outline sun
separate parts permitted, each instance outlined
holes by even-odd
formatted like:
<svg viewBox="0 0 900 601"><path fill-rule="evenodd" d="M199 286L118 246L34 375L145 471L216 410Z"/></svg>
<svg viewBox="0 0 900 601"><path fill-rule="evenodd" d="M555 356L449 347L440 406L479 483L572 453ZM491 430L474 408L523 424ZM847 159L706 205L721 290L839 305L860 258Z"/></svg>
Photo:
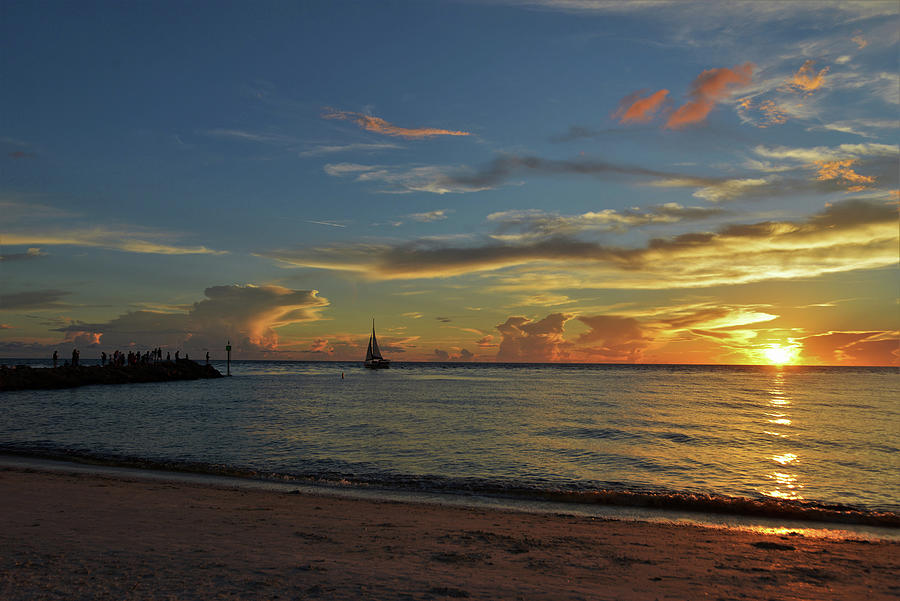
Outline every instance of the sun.
<svg viewBox="0 0 900 601"><path fill-rule="evenodd" d="M777 344L773 344L762 350L763 354L770 364L777 365L782 365L791 363L794 361L796 353L796 348L789 346L785 346Z"/></svg>

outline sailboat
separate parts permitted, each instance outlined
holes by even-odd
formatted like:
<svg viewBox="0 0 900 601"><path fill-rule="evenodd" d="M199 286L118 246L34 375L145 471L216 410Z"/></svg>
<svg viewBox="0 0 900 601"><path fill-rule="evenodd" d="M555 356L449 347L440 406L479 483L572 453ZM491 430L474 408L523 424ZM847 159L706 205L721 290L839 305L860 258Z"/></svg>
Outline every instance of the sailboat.
<svg viewBox="0 0 900 601"><path fill-rule="evenodd" d="M374 318L373 321L372 333L369 342L364 365L366 368L375 369L385 369L390 367L390 360L383 358L379 349L375 333Z"/></svg>

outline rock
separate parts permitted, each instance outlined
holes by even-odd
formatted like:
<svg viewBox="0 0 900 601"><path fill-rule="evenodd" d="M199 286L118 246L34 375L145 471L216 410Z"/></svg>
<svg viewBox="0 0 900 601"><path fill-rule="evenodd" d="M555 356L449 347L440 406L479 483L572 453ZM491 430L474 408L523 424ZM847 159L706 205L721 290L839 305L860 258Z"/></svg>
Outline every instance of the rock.
<svg viewBox="0 0 900 601"><path fill-rule="evenodd" d="M120 384L216 378L224 376L210 365L201 365L193 361L182 359L181 360L121 367L103 366L68 366L53 368L33 368L23 365L12 367L0 366L0 391L35 389L57 389L99 384Z"/></svg>

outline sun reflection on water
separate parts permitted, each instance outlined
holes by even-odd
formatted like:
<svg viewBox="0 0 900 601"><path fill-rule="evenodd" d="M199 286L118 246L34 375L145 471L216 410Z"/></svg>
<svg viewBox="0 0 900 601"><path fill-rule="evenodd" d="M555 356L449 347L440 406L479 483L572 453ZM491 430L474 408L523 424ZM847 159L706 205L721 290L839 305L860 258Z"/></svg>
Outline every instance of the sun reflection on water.
<svg viewBox="0 0 900 601"><path fill-rule="evenodd" d="M798 455L792 452L785 451L771 455L766 459L780 466L765 474L765 478L770 482L770 486L760 490L764 495L779 499L802 500L803 496L799 492L805 487L799 480L799 474L787 471L783 468L794 466L800 462ZM765 423L780 426L779 431L769 430L764 430L765 434L781 439L785 439L791 436L790 428L794 425L789 412L792 402L786 391L786 376L784 371L780 369L773 376L772 382L768 392L769 396L768 405L763 414L765 418Z"/></svg>

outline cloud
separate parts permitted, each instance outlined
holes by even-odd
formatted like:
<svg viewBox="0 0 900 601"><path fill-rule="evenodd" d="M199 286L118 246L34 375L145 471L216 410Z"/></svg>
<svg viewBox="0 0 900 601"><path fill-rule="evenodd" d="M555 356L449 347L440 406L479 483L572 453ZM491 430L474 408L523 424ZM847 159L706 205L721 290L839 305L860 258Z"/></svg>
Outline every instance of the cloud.
<svg viewBox="0 0 900 601"><path fill-rule="evenodd" d="M363 151L375 151L389 149L398 149L403 147L396 144L386 143L353 143L355 144L335 145L321 145L306 151L300 152L298 156L306 157L319 156L344 152Z"/></svg>
<svg viewBox="0 0 900 601"><path fill-rule="evenodd" d="M768 188L774 180L769 178L745 178L743 179L732 179L723 181L709 186L705 186L694 192L693 196L712 202L719 202L753 195L753 192L764 188Z"/></svg>
<svg viewBox="0 0 900 601"><path fill-rule="evenodd" d="M325 164L324 170L327 174L336 177L353 177L356 182L379 182L388 184L392 187L383 191L391 193L428 192L437 194L473 192L488 189L485 187L473 186L455 182L447 176L448 168L433 166L403 167L391 167L376 165L365 165L350 163Z"/></svg>
<svg viewBox="0 0 900 601"><path fill-rule="evenodd" d="M100 226L67 229L62 228L39 231L22 231L4 233L4 244L11 246L43 246L66 245L101 248L136 253L172 255L195 254L226 254L226 251L218 251L202 246L178 246L168 242L177 236L171 233L161 232L147 228L128 226L114 227Z"/></svg>
<svg viewBox="0 0 900 601"><path fill-rule="evenodd" d="M336 119L353 121L364 130L386 135L400 137L407 139L423 139L438 136L470 136L469 132L430 128L405 128L393 125L381 118L371 116L356 112L327 109L322 117L326 119Z"/></svg>
<svg viewBox="0 0 900 601"><path fill-rule="evenodd" d="M210 136L230 138L245 141L268 144L292 144L298 141L293 138L282 134L262 132L254 132L241 130L221 129L212 129L203 133Z"/></svg>
<svg viewBox="0 0 900 601"><path fill-rule="evenodd" d="M134 311L122 315L106 323L72 323L57 330L64 332L97 335L106 348L135 346L192 349L222 348L226 340L231 340L237 352L247 353L278 350L279 339L275 329L284 326L318 319L318 311L329 304L327 299L319 297L316 290L293 290L278 286L228 285L210 287L205 290L205 299L195 303L185 312Z"/></svg>
<svg viewBox="0 0 900 601"><path fill-rule="evenodd" d="M551 362L565 359L567 355L565 349L568 345L563 338L564 324L574 316L555 312L538 321L534 321L523 316L511 316L504 323L496 326L501 336L500 346L496 358L497 362Z"/></svg>
<svg viewBox="0 0 900 601"><path fill-rule="evenodd" d="M891 144L871 143L861 144L844 144L834 147L819 146L808 148L795 148L783 146L768 147L763 145L758 145L753 149L756 154L765 158L784 159L810 164L814 164L820 161L832 161L850 158L877 157L897 157L900 153L900 146Z"/></svg>
<svg viewBox="0 0 900 601"><path fill-rule="evenodd" d="M718 102L728 97L734 88L744 86L751 82L754 68L753 64L748 62L732 69L722 68L704 70L692 83L690 94L691 100L674 111L669 117L665 125L666 128L676 129L705 120L707 116Z"/></svg>
<svg viewBox="0 0 900 601"><path fill-rule="evenodd" d="M20 253L0 254L0 262L4 262L35 259L43 256L47 256L47 253L43 252L40 248L32 247L33 248L28 248L26 252Z"/></svg>
<svg viewBox="0 0 900 601"><path fill-rule="evenodd" d="M787 83L788 87L796 92L808 94L820 88L824 85L825 75L829 72L829 67L825 67L816 73L814 69L815 64L814 60L808 59L803 64Z"/></svg>
<svg viewBox="0 0 900 601"><path fill-rule="evenodd" d="M428 212L410 214L406 216L409 219L419 222L432 222L446 219L449 211L446 209L441 209Z"/></svg>
<svg viewBox="0 0 900 601"><path fill-rule="evenodd" d="M506 181L518 173L532 173L540 175L579 175L613 177L627 176L642 179L677 179L693 182L697 185L713 183L719 179L699 177L651 169L638 166L624 165L589 159L575 160L554 160L531 156L505 155L494 160L475 172L459 172L445 177L441 182L448 186L462 186L474 190L490 189Z"/></svg>
<svg viewBox="0 0 900 601"><path fill-rule="evenodd" d="M860 191L867 188L869 184L874 184L876 180L874 176L869 176L861 175L855 172L851 166L857 161L853 159L843 159L845 160L825 161L816 161L815 163L818 167L817 180L823 181L836 180L843 184L848 185L847 189L851 191Z"/></svg>
<svg viewBox="0 0 900 601"><path fill-rule="evenodd" d="M868 45L868 41L860 35L857 35L851 38L852 41L857 44L859 50L863 49Z"/></svg>
<svg viewBox="0 0 900 601"><path fill-rule="evenodd" d="M374 279L446 278L465 274L520 268L508 277L524 285L531 285L520 269L552 270L555 275L541 274L548 281L558 278L560 287L637 288L696 287L815 276L830 273L889 266L897 264L897 213L894 204L862 199L850 199L832 205L802 221L767 221L721 227L718 231L685 233L671 238L654 238L642 247L628 248L581 240L561 235L528 239L523 243L491 242L470 246L454 245L438 240L420 240L394 245L356 245L276 251L257 254L297 266L352 271Z"/></svg>
<svg viewBox="0 0 900 601"><path fill-rule="evenodd" d="M651 121L655 116L657 112L664 102L669 91L664 88L648 96L641 98L640 95L645 93L645 91L635 92L627 96L620 101L619 107L612 117L619 120L622 123L645 123Z"/></svg>
<svg viewBox="0 0 900 601"><path fill-rule="evenodd" d="M0 330L14 329L13 326L8 325L10 324L0 323Z"/></svg>
<svg viewBox="0 0 900 601"><path fill-rule="evenodd" d="M815 359L826 364L873 365L877 366L900 365L900 331L831 331L830 332L815 334L798 340L803 344L802 357L809 359Z"/></svg>
<svg viewBox="0 0 900 601"><path fill-rule="evenodd" d="M675 202L644 209L634 208L621 211L610 209L587 212L580 215L563 216L537 209L501 211L489 214L487 220L498 224L498 233L491 237L496 239L511 240L527 237L547 237L561 235L571 235L591 231L623 231L629 228L645 225L705 219L722 214L723 210L717 207L685 207ZM509 231L518 231L522 234L510 235Z"/></svg>
<svg viewBox="0 0 900 601"><path fill-rule="evenodd" d="M652 339L636 319L627 317L605 315L590 317L581 317L577 319L591 329L578 337L577 343L591 345L589 349L578 349L583 353L591 355L595 361L608 362L635 362L641 360L645 349L652 343Z"/></svg>
<svg viewBox="0 0 900 601"><path fill-rule="evenodd" d="M474 358L474 354L470 351L466 349L452 349L448 351L436 348L433 351L433 356L434 360L442 362L455 361L453 362L462 361L470 361Z"/></svg>
<svg viewBox="0 0 900 601"><path fill-rule="evenodd" d="M37 156L35 153L18 150L7 153L9 157L17 160L22 159L29 158L33 158Z"/></svg>
<svg viewBox="0 0 900 601"><path fill-rule="evenodd" d="M46 289L15 293L0 294L0 311L50 309L54 309L67 306L59 301L64 297L72 293L56 289Z"/></svg>
<svg viewBox="0 0 900 601"><path fill-rule="evenodd" d="M861 136L862 137L873 138L882 135L886 129L897 129L900 125L900 121L888 119L856 119L852 120L846 120L836 121L819 125L811 126L810 129L822 129Z"/></svg>

